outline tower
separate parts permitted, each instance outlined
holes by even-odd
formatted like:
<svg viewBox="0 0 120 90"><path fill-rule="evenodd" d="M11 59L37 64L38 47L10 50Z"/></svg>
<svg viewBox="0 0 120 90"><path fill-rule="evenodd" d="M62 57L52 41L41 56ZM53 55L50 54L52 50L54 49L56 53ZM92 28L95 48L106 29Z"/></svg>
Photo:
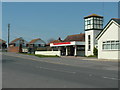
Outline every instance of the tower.
<svg viewBox="0 0 120 90"><path fill-rule="evenodd" d="M95 15L97 14L94 14L84 17L84 21L85 35L85 54L86 56L93 55L95 55L93 53L94 47L97 47L97 41L95 39L96 37L100 32L103 28L103 16Z"/></svg>

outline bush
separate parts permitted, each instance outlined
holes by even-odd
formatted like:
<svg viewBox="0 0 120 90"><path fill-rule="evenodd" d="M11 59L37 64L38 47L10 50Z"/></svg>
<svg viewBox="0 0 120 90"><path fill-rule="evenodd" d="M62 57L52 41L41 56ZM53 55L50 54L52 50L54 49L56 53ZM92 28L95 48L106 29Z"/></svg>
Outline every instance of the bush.
<svg viewBox="0 0 120 90"><path fill-rule="evenodd" d="M94 48L93 52L95 56L98 56L98 49L94 47Z"/></svg>

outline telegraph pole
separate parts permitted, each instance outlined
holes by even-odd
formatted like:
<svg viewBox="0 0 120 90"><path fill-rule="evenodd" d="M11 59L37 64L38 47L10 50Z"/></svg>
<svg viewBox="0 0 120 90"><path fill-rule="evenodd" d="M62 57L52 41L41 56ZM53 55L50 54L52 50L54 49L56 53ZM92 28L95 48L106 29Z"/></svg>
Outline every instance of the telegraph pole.
<svg viewBox="0 0 120 90"><path fill-rule="evenodd" d="M10 24L8 24L8 46L9 46L10 34Z"/></svg>

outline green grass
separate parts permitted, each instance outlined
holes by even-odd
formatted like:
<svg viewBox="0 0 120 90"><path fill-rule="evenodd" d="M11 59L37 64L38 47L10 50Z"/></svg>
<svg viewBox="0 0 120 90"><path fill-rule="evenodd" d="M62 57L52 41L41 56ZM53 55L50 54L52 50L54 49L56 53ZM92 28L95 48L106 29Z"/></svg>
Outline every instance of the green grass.
<svg viewBox="0 0 120 90"><path fill-rule="evenodd" d="M54 55L36 55L34 56L41 57L58 57L60 56Z"/></svg>
<svg viewBox="0 0 120 90"><path fill-rule="evenodd" d="M34 55L35 57L35 54L31 54L25 53L20 53L18 54L30 55Z"/></svg>
<svg viewBox="0 0 120 90"><path fill-rule="evenodd" d="M31 55L39 57L58 57L60 56L54 55L38 55L25 53L21 53L19 54Z"/></svg>

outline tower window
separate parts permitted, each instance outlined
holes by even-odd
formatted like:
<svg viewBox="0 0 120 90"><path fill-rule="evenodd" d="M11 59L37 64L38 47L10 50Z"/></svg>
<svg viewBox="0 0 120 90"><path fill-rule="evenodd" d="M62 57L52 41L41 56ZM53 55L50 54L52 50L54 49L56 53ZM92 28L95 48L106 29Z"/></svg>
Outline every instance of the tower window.
<svg viewBox="0 0 120 90"><path fill-rule="evenodd" d="M89 26L91 24L91 20L89 20L87 22Z"/></svg>
<svg viewBox="0 0 120 90"><path fill-rule="evenodd" d="M85 24L85 30L90 29L102 29L103 25L103 19L100 17L90 17L88 18L87 18L84 20L85 22L84 26Z"/></svg>
<svg viewBox="0 0 120 90"><path fill-rule="evenodd" d="M91 39L89 38L91 38L89 34L88 36L88 51L92 50L91 49Z"/></svg>

